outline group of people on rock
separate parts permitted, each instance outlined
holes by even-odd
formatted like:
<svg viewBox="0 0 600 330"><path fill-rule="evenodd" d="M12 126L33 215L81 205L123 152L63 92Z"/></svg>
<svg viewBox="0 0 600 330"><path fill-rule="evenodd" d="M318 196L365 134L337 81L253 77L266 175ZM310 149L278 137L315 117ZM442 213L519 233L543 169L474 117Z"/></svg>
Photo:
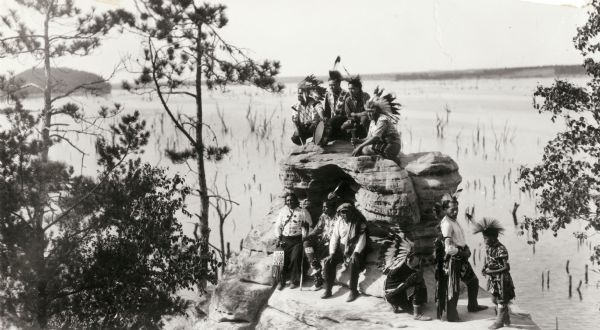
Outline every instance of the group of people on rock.
<svg viewBox="0 0 600 330"><path fill-rule="evenodd" d="M343 78L341 73L336 70L329 70L328 89L320 85L323 83L313 75L308 76L298 84L298 103L292 106L293 113L292 118L295 128L291 141L299 146L305 144L309 138L313 138L319 124L323 126L319 140L313 142L323 145L329 141L336 140L344 140L351 141L355 148L353 152L353 156L364 155L380 155L388 159L396 161L401 148L400 134L396 127L400 106L395 97L389 93L384 94L384 90L377 87L373 93L373 97L363 91L361 77L357 76ZM340 85L344 79L348 84L348 91L344 90Z"/></svg>
<svg viewBox="0 0 600 330"><path fill-rule="evenodd" d="M304 208L300 207L297 196L289 192L285 197L285 205L278 215L275 224L276 236L278 240L277 245L285 253L281 272L276 281L279 291L285 287L286 278L289 277L291 290L297 288L300 284L304 259L303 253L313 270L314 284L311 290L319 290L324 287L325 291L322 297L324 299L331 297L336 274L337 264L344 263L350 272L350 294L347 301L353 301L359 296L358 287L358 277L365 265L366 256L368 249L368 234L366 218L356 208L351 200L346 199L332 192L323 203L322 213L316 225L311 229L312 223L310 213Z"/></svg>
<svg viewBox="0 0 600 330"><path fill-rule="evenodd" d="M285 195L285 205L276 218L275 229L278 250L284 254L274 283L279 290L284 290L288 278L291 290L299 287L309 265L312 269L313 291L324 289L321 299L332 298L332 288L336 278L336 267L342 263L350 273L348 302L354 301L359 296L358 285L359 274L365 269L367 254L372 246L366 219L354 204L353 194L340 194L337 188L334 192L328 194L322 205L322 212L315 225L308 210L300 205L298 197L293 193ZM440 222L438 238L434 242L434 256L435 264L437 315L440 320L445 309L447 322L459 322L457 309L460 281L464 282L467 288L468 303L467 308L469 312L477 312L488 308L478 304L479 281L469 261L470 253L462 226L457 222L458 202L457 197L447 194L436 204L435 213ZM382 267L386 277L384 285L384 297L396 313L410 312L416 320L428 321L432 319L424 315L423 307L427 300L427 288L422 272L432 258L427 255L417 253L412 242L403 236L395 236L396 252L391 258L387 258ZM482 274L488 277L488 288L497 307L497 318L490 328L494 330L510 323L508 304L515 296L513 283L509 272L508 253L497 237L503 230L498 221L484 218L481 222L476 223L474 233L482 233L487 248Z"/></svg>

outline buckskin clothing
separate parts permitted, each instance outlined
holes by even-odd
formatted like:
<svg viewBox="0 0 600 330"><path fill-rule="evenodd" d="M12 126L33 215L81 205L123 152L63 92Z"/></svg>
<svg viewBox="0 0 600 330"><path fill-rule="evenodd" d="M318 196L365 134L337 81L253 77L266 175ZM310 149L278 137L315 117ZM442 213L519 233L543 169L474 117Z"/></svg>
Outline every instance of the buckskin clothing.
<svg viewBox="0 0 600 330"><path fill-rule="evenodd" d="M409 267L405 262L399 267L392 270L387 274L384 287L386 291L388 290L395 289L400 285L404 284L404 287L400 290L385 295L385 299L394 306L399 306L404 310L408 310L412 309L413 305L421 305L426 302L427 296L427 291L425 283L421 273Z"/></svg>
<svg viewBox="0 0 600 330"><path fill-rule="evenodd" d="M380 114L377 120L370 123L368 134L368 138L372 137L377 136L381 139L383 143L392 144L396 144L400 145L401 141L400 136L392 120L388 117Z"/></svg>
<svg viewBox="0 0 600 330"><path fill-rule="evenodd" d="M500 273L492 274L487 275L488 281L487 286L488 290L496 299L498 304L506 304L515 297L514 285L509 270L506 270ZM508 266L508 252L505 246L497 241L493 244L486 247L486 254L484 266L484 269L495 270Z"/></svg>
<svg viewBox="0 0 600 330"><path fill-rule="evenodd" d="M352 113L360 113L365 111L365 104L369 99L370 97L368 93L362 92L359 98L355 98L349 93L347 98L345 99L344 106L344 110L346 114L346 117L350 118Z"/></svg>
<svg viewBox="0 0 600 330"><path fill-rule="evenodd" d="M311 105L302 105L298 103L292 108L295 108L297 112L292 115L292 120L295 126L295 130L291 138L296 145L302 145L309 138L313 137L314 132L318 122L324 118L322 105L319 102Z"/></svg>
<svg viewBox="0 0 600 330"><path fill-rule="evenodd" d="M309 237L318 237L322 241L327 241L327 245L331 237L337 221L336 215L332 216L332 217L324 213L319 217L319 220L315 226L309 234Z"/></svg>
<svg viewBox="0 0 600 330"><path fill-rule="evenodd" d="M338 245L344 256L350 256L353 252L360 253L365 249L367 239L366 226L367 228L366 222L360 221L348 222L341 219L336 222L330 241L329 248L330 255L335 254Z"/></svg>
<svg viewBox="0 0 600 330"><path fill-rule="evenodd" d="M369 94L362 92L359 98L354 98L351 94L346 98L344 108L345 113L348 120L341 125L341 129L348 131L355 131L355 138L362 138L366 137L370 121L366 115L358 117L352 117L351 114L354 113L361 113L365 111L365 104L369 99Z"/></svg>
<svg viewBox="0 0 600 330"><path fill-rule="evenodd" d="M349 93L343 89L336 95L330 90L326 93L324 101L324 113L325 117L330 118L337 116L346 116L344 109L345 103L346 98L349 97Z"/></svg>
<svg viewBox="0 0 600 330"><path fill-rule="evenodd" d="M381 113L376 121L371 121L369 127L366 139L368 139L376 136L380 138L380 142L363 147L362 153L366 155L377 154L381 155L385 158L390 159L395 159L398 155L401 149L401 142L400 135L391 119Z"/></svg>
<svg viewBox="0 0 600 330"><path fill-rule="evenodd" d="M336 265L343 262L347 264L350 272L350 280L349 287L353 292L357 292L358 286L358 277L365 265L367 251L368 233L366 221L364 217L359 211L352 207L349 217L354 217L353 221L347 221L339 218L335 226L330 240L329 249L329 257L324 260L324 274L326 286L326 290L330 291L335 280L336 269ZM353 253L357 258L352 258Z"/></svg>
<svg viewBox="0 0 600 330"><path fill-rule="evenodd" d="M285 236L295 236L302 235L302 228L309 228L312 223L311 217L307 210L303 208L298 207L292 210L288 206L284 206L284 208L280 212L275 222L275 229L276 237Z"/></svg>
<svg viewBox="0 0 600 330"><path fill-rule="evenodd" d="M302 243L303 231L308 229L312 222L310 214L303 208L298 207L291 209L286 205L280 212L275 222L275 233L279 240L284 252L284 263L280 279L281 283L285 283L286 276L289 276L292 283L298 283L300 279L302 258Z"/></svg>
<svg viewBox="0 0 600 330"><path fill-rule="evenodd" d="M467 286L468 300L468 311L477 311L486 308L479 305L477 301L477 297L479 288L479 281L468 260L470 253L468 246L467 246L463 229L457 221L453 220L446 216L440 223L442 234L445 239L450 238L451 242L445 242L447 282L447 319L450 321L458 321L457 305L459 296L460 281L464 282Z"/></svg>
<svg viewBox="0 0 600 330"><path fill-rule="evenodd" d="M310 264L316 272L315 275L315 282L318 287L323 283L323 275L321 263L321 260L328 255L329 242L337 219L335 215L332 217L324 213L320 217L317 224L308 235L307 238L303 244L306 252L307 249L312 249L312 254L308 253L306 254Z"/></svg>

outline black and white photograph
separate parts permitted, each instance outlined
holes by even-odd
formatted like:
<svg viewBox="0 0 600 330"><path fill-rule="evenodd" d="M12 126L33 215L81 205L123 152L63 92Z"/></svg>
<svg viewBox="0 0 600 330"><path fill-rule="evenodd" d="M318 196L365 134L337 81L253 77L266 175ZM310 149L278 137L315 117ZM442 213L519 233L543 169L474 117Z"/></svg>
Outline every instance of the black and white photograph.
<svg viewBox="0 0 600 330"><path fill-rule="evenodd" d="M496 329L593 330L600 326L600 0L4 0L0 2L0 329L159 329L172 330L385 329L472 330Z"/></svg>

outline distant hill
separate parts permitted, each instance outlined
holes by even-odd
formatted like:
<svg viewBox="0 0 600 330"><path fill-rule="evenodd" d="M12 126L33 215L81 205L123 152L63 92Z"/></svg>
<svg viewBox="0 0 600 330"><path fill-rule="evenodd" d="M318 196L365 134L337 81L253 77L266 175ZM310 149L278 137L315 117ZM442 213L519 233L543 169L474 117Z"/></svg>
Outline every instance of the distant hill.
<svg viewBox="0 0 600 330"><path fill-rule="evenodd" d="M433 71L423 72L399 73L360 74L363 80L390 80L394 81L409 80L445 80L468 79L497 79L502 78L506 79L527 78L545 78L572 76L576 76L585 74L584 68L580 65L550 65L548 66L520 67L510 68L476 69L448 71ZM298 82L305 77L282 77L277 80L284 82ZM326 81L327 76L319 76L319 79Z"/></svg>
<svg viewBox="0 0 600 330"><path fill-rule="evenodd" d="M75 93L91 93L98 95L109 94L111 91L111 85L107 82L103 81L102 77L93 73L66 68L52 68L51 72L53 88L53 93L64 93L70 91L74 88L83 84L91 84L86 86L86 89L80 89ZM45 84L44 71L41 67L24 71L16 75L16 78L23 80L27 84L33 84L41 87ZM32 86L26 88L26 92L31 95L35 95L43 92L39 89Z"/></svg>

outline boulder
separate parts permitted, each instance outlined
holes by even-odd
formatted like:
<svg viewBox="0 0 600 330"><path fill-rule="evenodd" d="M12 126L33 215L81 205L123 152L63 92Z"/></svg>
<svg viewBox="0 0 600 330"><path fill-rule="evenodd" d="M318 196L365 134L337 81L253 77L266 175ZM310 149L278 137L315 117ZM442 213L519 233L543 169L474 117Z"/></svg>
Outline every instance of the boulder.
<svg viewBox="0 0 600 330"><path fill-rule="evenodd" d="M243 249L236 257L231 259L226 268L225 274L230 278L235 278L243 282L249 282L259 284L268 285L272 284L271 270L272 264L272 259L263 252L254 251L246 249Z"/></svg>
<svg viewBox="0 0 600 330"><path fill-rule="evenodd" d="M259 312L267 302L273 290L271 286L240 281L239 277L221 281L215 289L211 301L209 313L209 318L216 322L220 322L237 323L242 322L253 323L256 319Z"/></svg>
<svg viewBox="0 0 600 330"><path fill-rule="evenodd" d="M392 227L402 229L407 237L414 241L418 253L427 255L432 253L436 222L431 211L434 203L445 193L455 191L461 180L456 163L449 157L437 152L406 155L400 157L400 167L396 162L376 156L351 157L352 146L348 142L336 141L322 148L311 144L296 148L281 164L280 178L286 191L293 191L301 198L309 198L312 206L309 210L315 220L319 215L322 201L342 181L348 186L358 208L366 217L373 243L371 252L367 257L367 267L359 279L360 290L369 296L369 307L357 314L326 302L322 304L327 313L323 314L321 309L311 306L293 305L297 302L274 300L265 307L272 292L271 283L271 254L275 247L276 238L273 232L273 227L277 214L283 206L283 198L276 199L267 215L260 221L254 221L254 226L243 242L243 252L231 259L225 273L225 280L218 285L212 298L209 314L209 321L222 327L235 327L242 328L256 324L260 318L257 328L325 328L341 328L344 321L352 321L354 325L364 328L397 327L403 325L387 321L386 303L382 300L384 276L379 267L382 262L380 248ZM349 279L347 274L340 269L337 282L346 285ZM429 294L429 299L433 302L433 288ZM308 311L292 313L297 308ZM279 293L270 298L279 299ZM432 274L427 281L433 282Z"/></svg>
<svg viewBox="0 0 600 330"><path fill-rule="evenodd" d="M242 245L243 249L246 249L250 251L257 251L265 253L274 252L277 238L276 238L273 230L275 221L278 213L284 205L283 197L274 200L270 210L265 217L259 221L257 221L244 240Z"/></svg>
<svg viewBox="0 0 600 330"><path fill-rule="evenodd" d="M348 289L338 286L333 287L333 297L325 300L319 298L323 291L303 291L287 289L280 291L275 291L268 301L268 305L256 323L256 329L338 329L342 330L353 329L395 329L400 328L423 329L439 329L472 330L487 329L493 322L495 318L494 306L488 293L480 290L479 303L491 307L486 310L476 313L468 313L467 308L467 302L466 293L461 296L458 302L458 312L462 321L454 323L436 319L435 304L431 300L425 307L425 314L434 320L427 322L414 320L410 314L404 313L393 313L389 304L382 299L370 296L362 295L350 303L344 302L348 293ZM522 312L513 304L511 308L511 318L512 326L502 329L539 329L530 316Z"/></svg>
<svg viewBox="0 0 600 330"><path fill-rule="evenodd" d="M350 155L352 147L347 141L337 141L323 148L313 145L308 145L298 148L286 159L281 164L281 177L285 189L296 192L299 196L310 196L314 209L310 212L315 216L319 214L321 203L329 192L333 191L341 181L348 182L360 188L355 197L357 205L369 220L379 220L401 225L415 224L420 222L420 216L417 193L414 188L409 172L401 168L393 161L376 156L366 156L354 157Z"/></svg>
<svg viewBox="0 0 600 330"><path fill-rule="evenodd" d="M423 152L400 156L401 164L411 177L414 188L418 197L421 222L427 222L436 221L433 211L434 204L446 193L453 193L460 183L462 179L458 171L458 166L452 158L439 152Z"/></svg>

